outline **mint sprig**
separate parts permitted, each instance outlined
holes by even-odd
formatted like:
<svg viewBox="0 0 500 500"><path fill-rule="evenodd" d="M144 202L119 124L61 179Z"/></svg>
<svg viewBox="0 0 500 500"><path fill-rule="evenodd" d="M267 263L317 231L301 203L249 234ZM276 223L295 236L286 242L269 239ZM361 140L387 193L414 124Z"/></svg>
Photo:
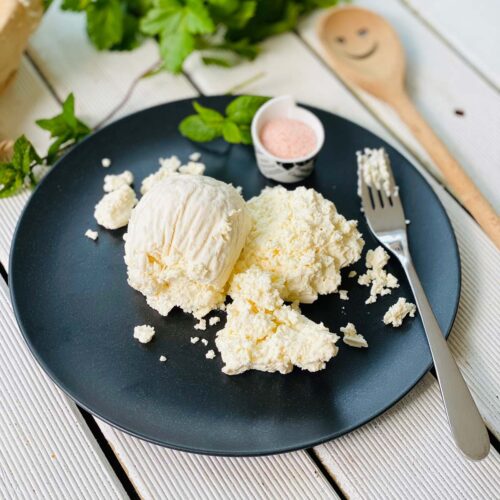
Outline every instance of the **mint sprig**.
<svg viewBox="0 0 500 500"><path fill-rule="evenodd" d="M16 140L13 147L13 153L10 161L0 162L0 198L12 196L25 187L33 188L37 183L36 167L50 167L60 156L65 150L79 141L91 132L90 128L76 117L74 111L74 95L70 93L62 106L62 112L58 115L48 119L41 119L36 122L39 127L50 132L50 137L54 139L50 146L46 157L41 158L30 141L23 135Z"/></svg>
<svg viewBox="0 0 500 500"><path fill-rule="evenodd" d="M250 131L250 127L253 117L257 111L269 98L268 97L247 95L235 98L226 108L224 115L218 111L210 108L205 107L194 100L193 104L196 114L190 115L183 119L179 125L179 130L181 134L187 138L196 142L208 142L221 137L227 142L233 144L252 144Z"/></svg>

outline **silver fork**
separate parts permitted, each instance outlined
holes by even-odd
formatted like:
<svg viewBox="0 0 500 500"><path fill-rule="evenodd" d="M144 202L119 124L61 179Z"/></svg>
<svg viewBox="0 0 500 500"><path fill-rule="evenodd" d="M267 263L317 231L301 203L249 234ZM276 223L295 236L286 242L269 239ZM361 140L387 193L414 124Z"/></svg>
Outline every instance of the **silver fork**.
<svg viewBox="0 0 500 500"><path fill-rule="evenodd" d="M374 235L401 263L411 286L428 341L451 431L457 447L468 457L474 460L480 460L488 455L490 445L488 433L480 414L444 338L413 265L408 244L405 217L401 201L391 168L389 166L390 182L389 197L384 191L369 187L365 183L361 169L358 170L359 193L367 222Z"/></svg>

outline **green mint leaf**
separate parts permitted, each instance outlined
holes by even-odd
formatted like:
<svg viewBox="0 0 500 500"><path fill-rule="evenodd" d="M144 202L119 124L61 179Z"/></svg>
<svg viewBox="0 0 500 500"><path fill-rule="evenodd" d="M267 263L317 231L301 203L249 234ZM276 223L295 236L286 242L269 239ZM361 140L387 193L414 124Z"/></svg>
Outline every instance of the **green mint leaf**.
<svg viewBox="0 0 500 500"><path fill-rule="evenodd" d="M204 3L203 0L186 0L185 15L185 19L187 30L193 34L209 34L214 32L215 26L209 12Z"/></svg>
<svg viewBox="0 0 500 500"><path fill-rule="evenodd" d="M207 56L203 56L202 59L204 63L204 64L218 66L227 68L232 67L233 67L235 63L226 59L218 57Z"/></svg>
<svg viewBox="0 0 500 500"><path fill-rule="evenodd" d="M239 3L239 7L237 11L232 13L231 16L224 20L228 28L235 29L240 29L244 27L250 20L254 16L256 9L257 5L257 1L244 1Z"/></svg>
<svg viewBox="0 0 500 500"><path fill-rule="evenodd" d="M210 11L213 16L224 20L237 11L239 6L240 2L239 0L208 0L208 4L210 8Z"/></svg>
<svg viewBox="0 0 500 500"><path fill-rule="evenodd" d="M250 126L246 125L239 125L241 139L241 143L246 145L250 145L253 144Z"/></svg>
<svg viewBox="0 0 500 500"><path fill-rule="evenodd" d="M24 177L23 173L15 168L9 163L0 163L0 198L4 198L10 196L14 194L22 188L24 181Z"/></svg>
<svg viewBox="0 0 500 500"><path fill-rule="evenodd" d="M219 124L215 125L206 123L199 115L191 115L182 120L179 126L180 133L185 137L196 142L208 142L215 139L221 135L221 125Z"/></svg>
<svg viewBox="0 0 500 500"><path fill-rule="evenodd" d="M123 36L124 14L122 7L119 0L98 0L89 5L86 10L87 16L87 32L90 39L97 49L102 50L108 49L121 42Z"/></svg>
<svg viewBox="0 0 500 500"><path fill-rule="evenodd" d="M194 108L205 123L211 124L215 123L220 124L224 121L224 116L219 112L213 109L205 107L200 104L194 100L193 105Z"/></svg>
<svg viewBox="0 0 500 500"><path fill-rule="evenodd" d="M126 13L123 19L123 35L121 41L117 44L113 45L112 50L125 51L129 51L139 46L142 39L142 36L139 29L139 19L133 15Z"/></svg>
<svg viewBox="0 0 500 500"><path fill-rule="evenodd" d="M63 0L61 7L62 10L73 11L84 11L88 6L91 2L91 0Z"/></svg>
<svg viewBox="0 0 500 500"><path fill-rule="evenodd" d="M141 19L140 28L142 32L148 35L159 35L161 34L165 36L178 30L183 18L183 13L177 2L173 2L173 4L162 7L156 7L148 11L146 15Z"/></svg>
<svg viewBox="0 0 500 500"><path fill-rule="evenodd" d="M52 138L59 138L64 137L65 141L72 140L78 141L90 133L91 129L84 123L77 118L74 111L74 96L71 92L62 105L62 111L60 114L48 119L36 120L37 125L43 129L49 131Z"/></svg>
<svg viewBox="0 0 500 500"><path fill-rule="evenodd" d="M229 143L236 144L241 143L241 137L240 130L237 124L229 120L224 120L222 127L222 132L224 140Z"/></svg>
<svg viewBox="0 0 500 500"><path fill-rule="evenodd" d="M240 125L250 125L250 124L257 110L270 98L261 96L253 96L247 95L238 97L231 102L226 108L226 114L231 120Z"/></svg>
<svg viewBox="0 0 500 500"><path fill-rule="evenodd" d="M21 173L23 178L30 173L31 165L35 162L39 162L40 158L36 152L33 146L23 134L22 136L18 138L14 144L13 151L13 156L10 163L12 167Z"/></svg>
<svg viewBox="0 0 500 500"><path fill-rule="evenodd" d="M160 53L162 57L164 65L167 69L173 73L179 73L182 69L183 62L186 58L195 48L195 41L193 35L184 29L181 28L175 33L164 36L163 37L160 42Z"/></svg>

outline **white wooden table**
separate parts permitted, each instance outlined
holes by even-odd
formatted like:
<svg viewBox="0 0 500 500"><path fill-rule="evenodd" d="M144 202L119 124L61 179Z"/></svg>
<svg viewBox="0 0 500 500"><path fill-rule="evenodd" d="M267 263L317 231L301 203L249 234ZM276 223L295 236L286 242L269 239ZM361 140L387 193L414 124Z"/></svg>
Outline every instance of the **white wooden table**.
<svg viewBox="0 0 500 500"><path fill-rule="evenodd" d="M84 413L52 384L33 360L16 325L9 301L6 272L0 280L0 498L125 498L129 496L147 498L439 498L500 499L500 460L497 440L500 435L500 255L471 218L436 180L436 168L391 110L364 93L346 87L322 62L313 29L317 14L303 21L296 33L284 34L265 43L263 53L256 61L229 70L203 66L197 56L190 57L181 76L162 74L140 81L114 118L151 105L196 95L225 93L235 85L262 74L241 91L271 95L290 93L302 101L348 117L383 137L412 159L426 175L442 201L456 230L462 260L463 290L458 314L449 343L491 432L493 447L487 459L476 464L461 457L450 438L436 380L430 373L395 407L363 428L334 441L308 450L272 457L235 459L198 456L166 449L135 439ZM408 58L408 88L419 108L498 210L500 206L500 114L499 1L468 2L411 0L364 0L355 2L379 12L392 22L404 42ZM16 80L0 98L0 136L15 138L25 132L42 152L47 146L47 135L34 126L35 119L56 114L61 102L71 90L75 93L79 116L92 125L98 123L124 97L133 80L154 62L158 55L152 42L131 53L98 53L87 43L82 16L61 12L53 5L30 44ZM9 249L15 224L30 193L0 201L0 263L8 270Z"/></svg>

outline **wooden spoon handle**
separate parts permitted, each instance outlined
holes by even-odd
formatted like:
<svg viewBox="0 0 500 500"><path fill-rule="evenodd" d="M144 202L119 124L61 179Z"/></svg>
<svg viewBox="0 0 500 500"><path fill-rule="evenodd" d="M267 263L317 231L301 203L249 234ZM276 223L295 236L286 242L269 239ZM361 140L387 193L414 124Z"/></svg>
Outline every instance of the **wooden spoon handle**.
<svg viewBox="0 0 500 500"><path fill-rule="evenodd" d="M428 153L440 170L452 191L463 205L467 209L499 249L500 247L500 219L491 205L482 194L460 165L453 157L449 151L424 120L405 93L391 96L390 103L395 109Z"/></svg>

